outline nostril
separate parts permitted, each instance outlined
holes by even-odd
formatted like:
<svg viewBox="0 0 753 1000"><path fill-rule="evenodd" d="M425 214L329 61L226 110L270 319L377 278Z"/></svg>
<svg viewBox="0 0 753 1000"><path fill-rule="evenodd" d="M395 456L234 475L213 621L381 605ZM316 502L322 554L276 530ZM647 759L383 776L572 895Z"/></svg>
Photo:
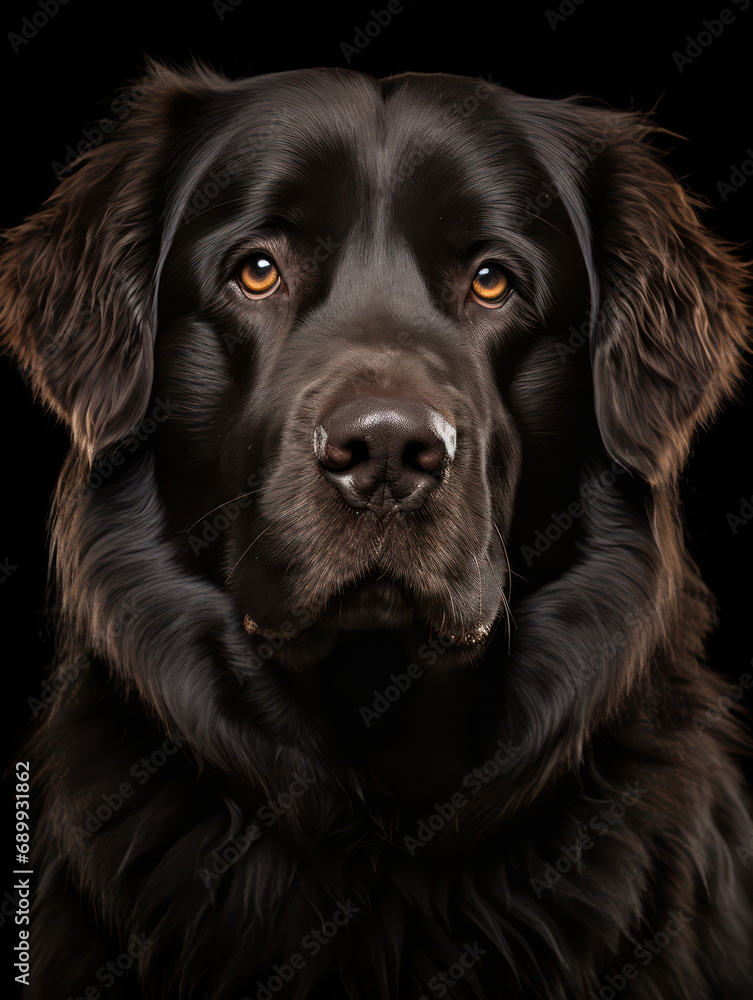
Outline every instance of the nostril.
<svg viewBox="0 0 753 1000"><path fill-rule="evenodd" d="M321 465L328 470L336 472L344 472L369 459L369 450L366 442L355 438L350 439L333 437L322 424L317 424L314 433L314 452Z"/></svg>
<svg viewBox="0 0 753 1000"><path fill-rule="evenodd" d="M336 470L347 468L351 464L353 457L353 450L346 445L342 446L331 445L326 449L324 457L319 460L328 468Z"/></svg>
<svg viewBox="0 0 753 1000"><path fill-rule="evenodd" d="M329 440L318 456L320 463L326 468L333 471L348 471L357 465L369 459L369 451L365 442L356 440L341 444L337 444Z"/></svg>
<svg viewBox="0 0 753 1000"><path fill-rule="evenodd" d="M424 442L410 442L405 449L403 456L403 463L410 468L435 476L439 474L446 464L447 452L443 442L438 441L428 446Z"/></svg>

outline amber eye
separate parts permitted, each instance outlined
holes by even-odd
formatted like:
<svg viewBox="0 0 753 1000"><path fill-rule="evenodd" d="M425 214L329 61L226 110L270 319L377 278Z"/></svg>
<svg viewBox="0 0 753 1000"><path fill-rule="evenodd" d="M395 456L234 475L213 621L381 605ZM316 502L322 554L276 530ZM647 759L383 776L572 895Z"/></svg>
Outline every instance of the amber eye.
<svg viewBox="0 0 753 1000"><path fill-rule="evenodd" d="M270 255L263 251L256 251L245 260L238 274L238 280L244 292L252 298L263 298L273 293L280 286L281 278L278 268Z"/></svg>
<svg viewBox="0 0 753 1000"><path fill-rule="evenodd" d="M508 277L500 266L493 262L485 262L477 270L471 286L474 297L478 303L487 307L495 307L503 301L510 288Z"/></svg>

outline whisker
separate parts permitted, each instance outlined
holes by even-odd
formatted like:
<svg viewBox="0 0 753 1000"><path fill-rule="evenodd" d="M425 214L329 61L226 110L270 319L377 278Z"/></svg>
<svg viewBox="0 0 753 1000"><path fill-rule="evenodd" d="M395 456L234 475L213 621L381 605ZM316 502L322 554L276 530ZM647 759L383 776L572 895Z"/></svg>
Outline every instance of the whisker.
<svg viewBox="0 0 753 1000"><path fill-rule="evenodd" d="M208 511L202 515L185 529L186 532L191 530L194 526L214 512L231 503L238 500L255 494L261 491L262 487L258 489L247 492L223 502Z"/></svg>
<svg viewBox="0 0 753 1000"><path fill-rule="evenodd" d="M487 552L486 557L492 573L496 581L505 610L508 639L508 655L511 650L511 622L517 628L514 618L511 611L508 599L505 595L504 590L499 580L494 567Z"/></svg>
<svg viewBox="0 0 753 1000"><path fill-rule="evenodd" d="M479 582L479 621L481 621L483 617L483 588L482 575L479 561L475 554L472 555L477 567Z"/></svg>
<svg viewBox="0 0 753 1000"><path fill-rule="evenodd" d="M294 561L295 556L292 556L287 565L285 571L283 575L282 582L284 582L287 577L289 571Z"/></svg>
<svg viewBox="0 0 753 1000"><path fill-rule="evenodd" d="M273 525L270 524L256 537L244 551L234 565L225 579L224 583L227 584L227 583L235 570L242 559L258 541Z"/></svg>
<svg viewBox="0 0 753 1000"><path fill-rule="evenodd" d="M507 547L496 523L492 522L496 532L499 538L506 561L508 573L508 582L509 586L508 601L511 596L512 588L512 580L513 572L512 574Z"/></svg>
<svg viewBox="0 0 753 1000"><path fill-rule="evenodd" d="M456 621L454 605L451 589L448 584L447 591L448 595L450 604L451 615L451 619L454 623Z"/></svg>

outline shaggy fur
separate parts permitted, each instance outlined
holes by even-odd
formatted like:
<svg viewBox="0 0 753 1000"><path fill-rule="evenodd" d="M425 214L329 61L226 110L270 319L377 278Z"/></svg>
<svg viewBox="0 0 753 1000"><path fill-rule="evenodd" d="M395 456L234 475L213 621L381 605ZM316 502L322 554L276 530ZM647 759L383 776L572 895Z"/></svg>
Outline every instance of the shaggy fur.
<svg viewBox="0 0 753 1000"><path fill-rule="evenodd" d="M31 997L413 1000L417 998L695 1000L751 996L751 869L740 862L753 822L736 758L743 741L729 707L709 715L727 691L703 660L713 603L684 547L676 485L695 433L735 391L746 347L745 271L723 243L699 224L694 204L651 148L652 123L576 100L541 101L462 77L406 74L379 81L350 71L310 69L233 82L200 67L181 73L150 65L143 99L115 134L87 153L39 212L7 235L0 273L4 343L29 370L38 395L70 427L72 444L55 499L52 557L59 645L52 700L28 743L37 805ZM267 298L247 298L239 277L256 250L275 262L282 282ZM479 267L494 261L510 287L489 309L471 289Z"/></svg>

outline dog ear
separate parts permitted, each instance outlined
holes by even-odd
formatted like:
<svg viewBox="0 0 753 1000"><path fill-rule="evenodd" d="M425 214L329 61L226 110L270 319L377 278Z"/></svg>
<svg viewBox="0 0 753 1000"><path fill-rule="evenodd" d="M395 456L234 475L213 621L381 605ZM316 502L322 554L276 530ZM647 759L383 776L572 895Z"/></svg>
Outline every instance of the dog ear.
<svg viewBox="0 0 753 1000"><path fill-rule="evenodd" d="M702 225L696 213L702 203L687 193L664 165L650 141L661 132L646 116L585 106L577 99L556 102L527 99L526 110L535 121L536 151L568 213L589 269L592 305L590 329L596 415L603 442L613 459L655 484L673 478L685 462L697 427L711 420L724 401L735 395L750 339L745 289L750 279L746 267L732 254L732 248Z"/></svg>
<svg viewBox="0 0 753 1000"><path fill-rule="evenodd" d="M592 348L596 414L603 440L612 457L653 483L673 478L686 460L696 428L712 419L723 402L734 395L741 375L744 351L750 346L745 290L749 275L729 246L702 225L695 211L701 204L686 193L646 142L651 130L646 122L629 117L617 130L618 135L595 165L592 230L599 289L598 309L594 318Z"/></svg>
<svg viewBox="0 0 753 1000"><path fill-rule="evenodd" d="M118 100L123 120L117 131L78 159L76 172L62 182L40 211L9 232L0 259L0 339L29 372L34 390L70 427L74 443L92 460L135 431L144 415L151 391L156 297L161 264L169 237L165 208L168 170L173 162L175 124L190 95L199 96L222 79L199 67L181 74L151 63L143 80Z"/></svg>

